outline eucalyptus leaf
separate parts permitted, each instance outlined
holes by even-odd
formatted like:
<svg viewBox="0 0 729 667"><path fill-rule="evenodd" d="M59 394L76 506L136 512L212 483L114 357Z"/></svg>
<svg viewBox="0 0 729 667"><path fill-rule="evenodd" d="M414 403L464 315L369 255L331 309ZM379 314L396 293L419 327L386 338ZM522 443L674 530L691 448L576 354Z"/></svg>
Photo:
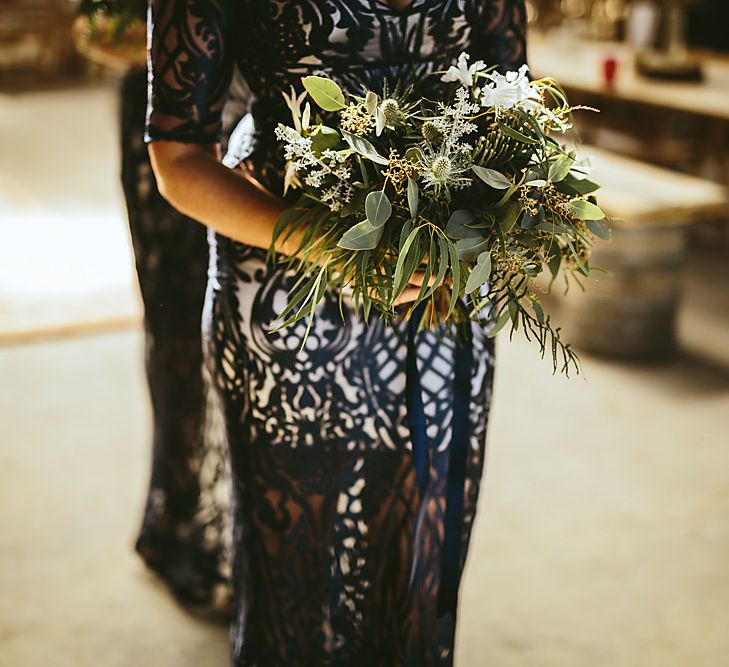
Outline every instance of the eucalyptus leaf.
<svg viewBox="0 0 729 667"><path fill-rule="evenodd" d="M512 184L510 180L503 174L495 170L476 165L472 165L471 169L478 177L494 189L503 190L510 188Z"/></svg>
<svg viewBox="0 0 729 667"><path fill-rule="evenodd" d="M597 183L585 178L576 178L573 174L569 174L559 185L567 188L575 194L583 196L590 194L598 190L600 187Z"/></svg>
<svg viewBox="0 0 729 667"><path fill-rule="evenodd" d="M553 279L555 279L558 275L562 260L562 253L558 250L550 260L549 259L548 266Z"/></svg>
<svg viewBox="0 0 729 667"><path fill-rule="evenodd" d="M495 324L491 328L488 332L487 337L490 338L494 338L504 327L510 319L510 313L508 309L504 309L496 320Z"/></svg>
<svg viewBox="0 0 729 667"><path fill-rule="evenodd" d="M585 221L600 220L604 219L606 217L604 212L597 206L585 200L578 199L570 202L567 205L571 212L578 218Z"/></svg>
<svg viewBox="0 0 729 667"><path fill-rule="evenodd" d="M369 221L365 221L358 223L345 232L337 245L342 248L355 251L370 250L376 247L383 233L383 227L374 227Z"/></svg>
<svg viewBox="0 0 729 667"><path fill-rule="evenodd" d="M492 264L490 252L488 250L483 252L478 256L476 264L472 269L468 277L465 288L465 293L470 294L478 289L488 281L491 273Z"/></svg>
<svg viewBox="0 0 729 667"><path fill-rule="evenodd" d="M530 213L526 212L524 214L521 221L521 229L531 229L537 227L544 222L545 216L545 212L544 208L540 204L535 215L531 215Z"/></svg>
<svg viewBox="0 0 729 667"><path fill-rule="evenodd" d="M446 274L449 262L449 253L448 242L443 236L438 236L439 262L439 268L432 285L425 294L423 298L429 298L441 284L442 284ZM431 262L434 264L433 258L429 258L429 265Z"/></svg>
<svg viewBox="0 0 729 667"><path fill-rule="evenodd" d="M421 163L423 159L423 153L421 149L416 146L412 146L405 151L404 158L407 160L416 162Z"/></svg>
<svg viewBox="0 0 729 667"><path fill-rule="evenodd" d="M398 246L400 254L404 245L413 228L412 221L406 220L403 224L400 233Z"/></svg>
<svg viewBox="0 0 729 667"><path fill-rule="evenodd" d="M504 233L508 233L513 228L522 212L522 204L518 201L513 201L506 211L503 218L499 224L501 229Z"/></svg>
<svg viewBox="0 0 729 667"><path fill-rule="evenodd" d="M569 155L562 155L555 160L550 166L548 174L548 179L553 182L558 182L563 180L569 173L574 163L574 158Z"/></svg>
<svg viewBox="0 0 729 667"><path fill-rule="evenodd" d="M341 140L339 133L335 129L322 125L321 125L312 133L310 137L312 144L312 150L318 157L324 150L331 149L335 149Z"/></svg>
<svg viewBox="0 0 729 667"><path fill-rule="evenodd" d="M591 232L600 239L607 240L611 240L611 232L606 220L590 220L586 221L586 225Z"/></svg>
<svg viewBox="0 0 729 667"><path fill-rule="evenodd" d="M419 202L419 191L417 183L414 179L408 177L407 194L408 205L411 218L416 218Z"/></svg>
<svg viewBox="0 0 729 667"><path fill-rule="evenodd" d="M544 325L546 320L544 311L539 301L532 301L532 307L534 311L535 315L540 326Z"/></svg>
<svg viewBox="0 0 729 667"><path fill-rule="evenodd" d="M342 131L343 138L354 150L371 161L383 165L387 165L388 161L386 158L379 154L373 144L365 138L350 133L345 131Z"/></svg>
<svg viewBox="0 0 729 667"><path fill-rule="evenodd" d="M480 254L488 248L488 241L481 237L477 238L460 239L456 243L458 258L467 262L475 262Z"/></svg>
<svg viewBox="0 0 729 667"><path fill-rule="evenodd" d="M418 295L414 302L411 305L407 317L409 318L413 311L426 297L436 264L437 252L437 244L435 235L431 235L428 250L426 254L427 261L423 270L422 281Z"/></svg>
<svg viewBox="0 0 729 667"><path fill-rule="evenodd" d="M337 84L330 79L323 77L313 75L302 78L302 82L305 88L317 105L326 111L332 112L340 110L345 107L345 102L343 93Z"/></svg>
<svg viewBox="0 0 729 667"><path fill-rule="evenodd" d="M394 297L398 296L404 287L409 279L411 274L406 275L405 266L411 249L421 231L422 227L414 227L400 248L395 270L393 279Z"/></svg>
<svg viewBox="0 0 729 667"><path fill-rule="evenodd" d="M519 312L519 308L517 304L514 300L509 300L507 304L508 311L512 322L512 332L517 329L519 320L518 318Z"/></svg>
<svg viewBox="0 0 729 667"><path fill-rule="evenodd" d="M451 295L446 318L448 318L454 313L459 302L461 287L461 266L456 245L451 241L447 239L448 250L450 258L451 273L452 279Z"/></svg>
<svg viewBox="0 0 729 667"><path fill-rule="evenodd" d="M478 230L468 227L475 219L473 215L469 210L459 209L452 213L446 225L446 234L453 239L480 238L483 236Z"/></svg>
<svg viewBox="0 0 729 667"><path fill-rule="evenodd" d="M373 227L381 227L390 217L392 213L392 206L387 196L384 191L379 190L368 193L365 202L365 210L367 219Z"/></svg>
<svg viewBox="0 0 729 667"><path fill-rule="evenodd" d="M507 136L520 142L532 145L540 145L539 141L528 136L506 125L499 121L496 122L496 123L501 132Z"/></svg>

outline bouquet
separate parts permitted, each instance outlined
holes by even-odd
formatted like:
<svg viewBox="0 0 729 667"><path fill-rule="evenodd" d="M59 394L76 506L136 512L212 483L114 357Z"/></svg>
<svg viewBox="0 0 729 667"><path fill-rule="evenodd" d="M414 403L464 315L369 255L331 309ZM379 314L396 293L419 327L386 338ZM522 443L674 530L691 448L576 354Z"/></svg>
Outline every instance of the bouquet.
<svg viewBox="0 0 729 667"><path fill-rule="evenodd" d="M609 238L607 220L592 195L600 186L588 179L589 165L555 139L570 130L573 108L557 83L549 78L530 81L527 66L503 75L463 53L447 71L439 72L446 94L437 100L414 97L413 90L399 85L376 92L347 93L327 77L307 76L302 79L304 92L284 94L294 122L290 126L279 125L275 134L283 144L286 161L284 189L300 189L301 196L277 221L271 253L277 242L286 239L296 248L285 260L300 273L277 324L279 329L313 316L328 287L350 297L356 310L367 320L373 311L386 319L419 317L418 327L436 328L445 323L489 318L491 337L507 325L538 342L542 356L550 350L554 369L579 370L577 356L543 312L535 280L544 272L551 274L550 286L560 270L577 279L590 276L589 251L596 238ZM403 313L394 302L411 281L422 285L416 298Z"/></svg>

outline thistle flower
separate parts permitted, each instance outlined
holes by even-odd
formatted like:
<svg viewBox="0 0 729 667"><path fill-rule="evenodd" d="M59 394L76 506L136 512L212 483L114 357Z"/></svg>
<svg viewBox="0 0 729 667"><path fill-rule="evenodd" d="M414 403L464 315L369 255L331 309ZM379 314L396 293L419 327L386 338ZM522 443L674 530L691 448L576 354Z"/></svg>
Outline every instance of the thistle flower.
<svg viewBox="0 0 729 667"><path fill-rule="evenodd" d="M385 127L393 129L401 122L403 114L399 102L393 98L385 98L378 106L375 114L376 126L376 135L380 136Z"/></svg>
<svg viewBox="0 0 729 667"><path fill-rule="evenodd" d="M443 133L437 123L429 120L429 121L424 122L421 128L421 134L424 139L430 143L435 144L440 143L443 139Z"/></svg>
<svg viewBox="0 0 729 667"><path fill-rule="evenodd" d="M452 170L452 161L446 156L438 156L432 161L430 169L434 179L443 182L445 182Z"/></svg>
<svg viewBox="0 0 729 667"><path fill-rule="evenodd" d="M400 118L400 107L398 102L395 99L389 98L384 100L379 106L379 112L383 115L386 125L393 125L397 123Z"/></svg>
<svg viewBox="0 0 729 667"><path fill-rule="evenodd" d="M422 171L424 187L433 189L437 195L445 192L448 198L450 189L460 189L468 186L472 181L466 174L472 163L472 147L461 139L479 129L470 121L471 116L479 111L480 107L470 101L470 91L462 86L456 91L454 103L450 105L439 104L441 115L428 121L433 126L428 129L428 133L439 133L442 138L436 146L431 141L423 147Z"/></svg>
<svg viewBox="0 0 729 667"><path fill-rule="evenodd" d="M465 175L470 168L470 160L468 151L460 150L453 154L449 155L442 151L438 152L425 152L422 164L422 182L425 188L432 188L437 196L445 192L448 198L450 189L461 189L471 184L471 179Z"/></svg>

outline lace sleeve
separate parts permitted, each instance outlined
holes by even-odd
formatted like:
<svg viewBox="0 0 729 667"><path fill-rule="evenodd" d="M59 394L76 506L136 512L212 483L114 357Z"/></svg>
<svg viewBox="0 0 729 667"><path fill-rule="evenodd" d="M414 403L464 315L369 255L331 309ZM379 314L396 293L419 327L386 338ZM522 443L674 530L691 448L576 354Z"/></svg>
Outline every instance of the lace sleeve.
<svg viewBox="0 0 729 667"><path fill-rule="evenodd" d="M471 18L472 31L469 51L473 60L480 59L490 66L496 65L502 73L511 70L516 70L526 62L526 12L524 0L492 0L488 2L474 3L479 7L473 11L477 14Z"/></svg>
<svg viewBox="0 0 729 667"><path fill-rule="evenodd" d="M229 37L234 19L233 14L236 0L150 0L148 25L149 29L149 77L147 121L145 135L146 141L163 140L193 143L214 143L218 140L222 110L231 75L234 57Z"/></svg>

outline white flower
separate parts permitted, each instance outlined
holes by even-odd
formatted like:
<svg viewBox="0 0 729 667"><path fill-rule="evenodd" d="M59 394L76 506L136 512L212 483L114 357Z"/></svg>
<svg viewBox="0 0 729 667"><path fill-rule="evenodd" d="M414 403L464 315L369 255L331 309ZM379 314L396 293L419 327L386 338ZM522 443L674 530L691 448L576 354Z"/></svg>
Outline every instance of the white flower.
<svg viewBox="0 0 729 667"><path fill-rule="evenodd" d="M470 116L479 112L479 106L470 102L470 94L467 88L461 87L456 91L454 103L449 106L439 104L443 115L439 120L439 127L445 135L444 143L452 150L459 148L461 138L478 130L477 126L469 120Z"/></svg>
<svg viewBox="0 0 729 667"><path fill-rule="evenodd" d="M485 75L493 83L483 88L481 102L484 107L492 107L498 112L503 109L510 109L518 105L532 107L541 100L538 91L531 86L527 75L529 70L527 65L523 65L518 71L511 71L503 75L497 72L492 72Z"/></svg>
<svg viewBox="0 0 729 667"><path fill-rule="evenodd" d="M295 90L292 85L290 88L290 95L282 91L282 95L285 100L287 105L291 111L295 128L298 132L302 132L302 116L301 105L307 94L305 89L298 97Z"/></svg>
<svg viewBox="0 0 729 667"><path fill-rule="evenodd" d="M327 149L317 156L314 151L311 138L301 136L294 128L279 124L275 131L276 138L284 144L284 156L287 162L284 180L284 189L300 187L302 183L313 189L320 191L320 199L333 211L339 211L351 198L355 189L349 182L352 176L349 160L349 154Z"/></svg>
<svg viewBox="0 0 729 667"><path fill-rule="evenodd" d="M471 56L467 53L461 53L458 58L456 66L450 66L446 72L440 79L444 82L454 82L458 81L465 86L469 87L473 86L475 74L487 68L481 59L469 66L468 61Z"/></svg>

